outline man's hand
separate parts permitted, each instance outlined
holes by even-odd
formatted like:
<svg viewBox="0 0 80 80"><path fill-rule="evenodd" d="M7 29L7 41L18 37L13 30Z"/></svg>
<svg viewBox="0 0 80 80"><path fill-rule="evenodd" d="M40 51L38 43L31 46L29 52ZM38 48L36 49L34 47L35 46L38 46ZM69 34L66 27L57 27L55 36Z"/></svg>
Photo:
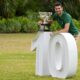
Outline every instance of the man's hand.
<svg viewBox="0 0 80 80"><path fill-rule="evenodd" d="M42 23L44 22L40 20L39 22L38 20L38 25L44 24Z"/></svg>
<svg viewBox="0 0 80 80"><path fill-rule="evenodd" d="M63 29L59 30L60 34L61 32L65 32L64 33L69 31L69 29L70 23L66 23Z"/></svg>
<svg viewBox="0 0 80 80"><path fill-rule="evenodd" d="M56 32L52 32L51 31L50 36L53 36L59 34L59 31L54 31Z"/></svg>
<svg viewBox="0 0 80 80"><path fill-rule="evenodd" d="M48 24L51 24L53 21L54 20L47 20Z"/></svg>

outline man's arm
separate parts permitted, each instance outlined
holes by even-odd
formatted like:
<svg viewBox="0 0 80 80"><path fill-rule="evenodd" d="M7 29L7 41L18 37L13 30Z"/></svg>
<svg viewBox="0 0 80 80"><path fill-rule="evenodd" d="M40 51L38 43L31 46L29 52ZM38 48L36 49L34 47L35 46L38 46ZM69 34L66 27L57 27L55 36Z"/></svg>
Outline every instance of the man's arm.
<svg viewBox="0 0 80 80"><path fill-rule="evenodd" d="M66 23L63 29L62 29L58 31L53 32L53 34L51 31L51 35L61 33L65 33L69 31L70 23Z"/></svg>
<svg viewBox="0 0 80 80"><path fill-rule="evenodd" d="M66 23L63 29L59 30L59 33L64 32L68 32L69 31L70 23Z"/></svg>
<svg viewBox="0 0 80 80"><path fill-rule="evenodd" d="M63 29L59 30L60 31L55 31L54 34L63 33L65 33L69 31L70 23L66 23Z"/></svg>

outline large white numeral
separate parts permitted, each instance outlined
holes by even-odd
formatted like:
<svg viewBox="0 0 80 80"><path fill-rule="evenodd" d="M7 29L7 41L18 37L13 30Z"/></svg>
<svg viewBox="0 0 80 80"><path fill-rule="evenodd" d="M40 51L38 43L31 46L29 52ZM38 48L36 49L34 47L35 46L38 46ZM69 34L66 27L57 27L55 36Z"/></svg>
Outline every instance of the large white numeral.
<svg viewBox="0 0 80 80"><path fill-rule="evenodd" d="M62 33L52 36L50 36L50 32L40 32L36 38L37 39L33 40L31 48L31 50L34 50L36 47L36 54L37 52L36 57L36 75L41 75L39 76L47 75L51 75L53 77L61 78L65 78L71 76L75 74L77 69L77 49L75 40L71 34L67 33Z"/></svg>
<svg viewBox="0 0 80 80"><path fill-rule="evenodd" d="M50 44L50 48L49 61L49 66L50 74L54 77L64 78L74 75L76 73L77 65L77 49L75 40L71 34L67 33L62 33L60 34L59 34L51 38Z"/></svg>

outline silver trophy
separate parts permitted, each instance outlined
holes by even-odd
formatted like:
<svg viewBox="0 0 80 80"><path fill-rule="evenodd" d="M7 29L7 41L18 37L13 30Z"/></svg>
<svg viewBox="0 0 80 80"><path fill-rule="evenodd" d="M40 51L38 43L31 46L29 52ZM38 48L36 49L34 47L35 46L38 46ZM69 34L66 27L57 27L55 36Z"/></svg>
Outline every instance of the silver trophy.
<svg viewBox="0 0 80 80"><path fill-rule="evenodd" d="M44 31L45 27L45 25L49 24L48 23L48 19L49 21L52 14L52 12L39 12L39 16L42 21L42 24L40 26L40 30L43 31Z"/></svg>

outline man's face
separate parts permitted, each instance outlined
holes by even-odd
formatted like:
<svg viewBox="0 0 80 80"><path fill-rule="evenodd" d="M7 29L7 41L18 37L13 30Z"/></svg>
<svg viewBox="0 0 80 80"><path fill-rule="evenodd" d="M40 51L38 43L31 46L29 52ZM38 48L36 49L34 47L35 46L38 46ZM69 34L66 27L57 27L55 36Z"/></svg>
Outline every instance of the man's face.
<svg viewBox="0 0 80 80"><path fill-rule="evenodd" d="M62 6L55 6L55 8L54 8L56 13L60 16L62 14L63 8Z"/></svg>

